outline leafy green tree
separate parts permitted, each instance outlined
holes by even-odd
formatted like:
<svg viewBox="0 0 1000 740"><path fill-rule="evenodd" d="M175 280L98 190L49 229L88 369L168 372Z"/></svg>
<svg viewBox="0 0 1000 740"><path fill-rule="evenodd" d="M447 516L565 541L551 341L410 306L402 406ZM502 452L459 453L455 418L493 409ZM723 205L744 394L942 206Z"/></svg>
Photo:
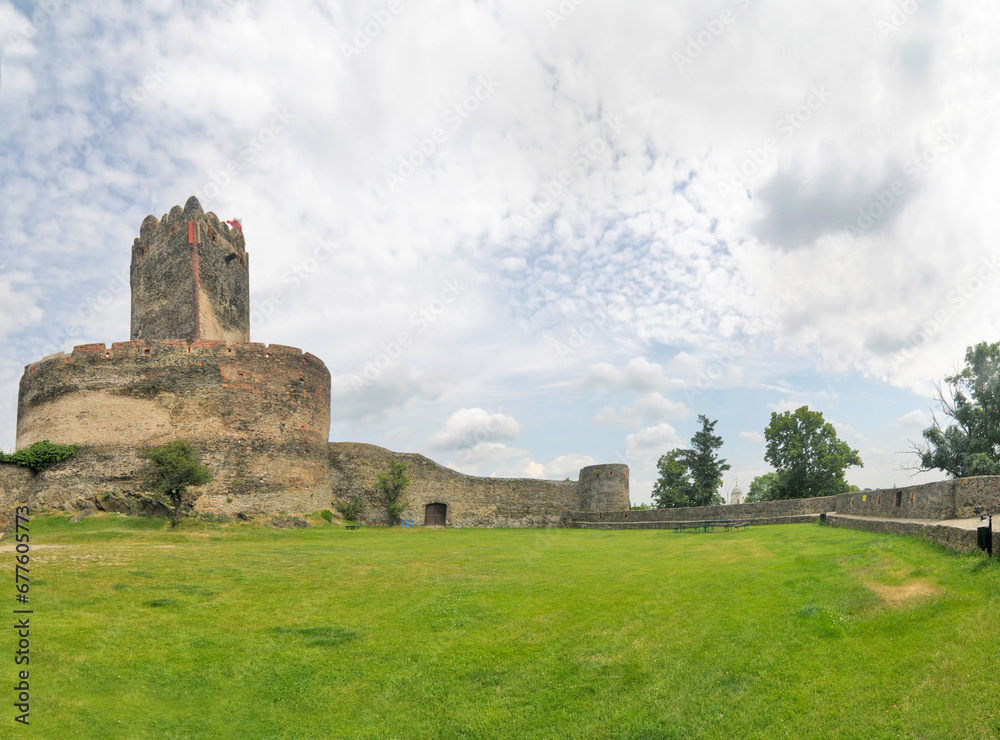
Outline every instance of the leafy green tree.
<svg viewBox="0 0 1000 740"><path fill-rule="evenodd" d="M752 481L745 499L746 503L773 500L773 489L778 479L778 474L773 472L769 472L756 477Z"/></svg>
<svg viewBox="0 0 1000 740"><path fill-rule="evenodd" d="M955 422L943 428L935 415L931 426L922 432L926 445L913 445L913 451L919 456L919 470L940 469L953 478L1000 474L1000 342L991 344L984 342L967 348L964 368L956 374L945 379L948 392L938 385L938 399L942 413Z"/></svg>
<svg viewBox="0 0 1000 740"><path fill-rule="evenodd" d="M864 467L858 452L839 439L832 424L824 421L822 413L809 410L807 406L802 406L794 412L772 413L770 422L765 431L766 448L765 460L777 470L777 480L772 482L770 489L772 499L806 498L831 495L847 491L849 486L844 477L846 468L854 465Z"/></svg>
<svg viewBox="0 0 1000 740"><path fill-rule="evenodd" d="M141 456L150 461L139 473L140 479L145 489L153 493L166 496L173 506L172 529L177 527L180 509L184 495L188 487L196 487L210 482L212 478L210 470L200 464L189 443L183 440L175 440L162 446L143 450Z"/></svg>
<svg viewBox="0 0 1000 740"><path fill-rule="evenodd" d="M406 464L393 459L389 471L377 475L376 489L385 495L387 503L387 510L393 526L401 521L402 514L409 508L409 503L403 499L404 489L410 484L410 478L405 474Z"/></svg>
<svg viewBox="0 0 1000 740"><path fill-rule="evenodd" d="M683 507L691 506L693 487L689 477L689 470L687 462L687 450L677 448L670 451L659 458L657 465L659 476L653 488L652 495L655 508L659 509Z"/></svg>
<svg viewBox="0 0 1000 740"><path fill-rule="evenodd" d="M657 465L659 476L653 490L654 506L659 509L692 506L718 505L724 502L718 492L722 482L722 474L731 467L725 460L717 458L717 451L723 444L722 438L714 434L715 421L710 421L703 415L698 416L703 428L692 437L690 449L674 449L659 458Z"/></svg>

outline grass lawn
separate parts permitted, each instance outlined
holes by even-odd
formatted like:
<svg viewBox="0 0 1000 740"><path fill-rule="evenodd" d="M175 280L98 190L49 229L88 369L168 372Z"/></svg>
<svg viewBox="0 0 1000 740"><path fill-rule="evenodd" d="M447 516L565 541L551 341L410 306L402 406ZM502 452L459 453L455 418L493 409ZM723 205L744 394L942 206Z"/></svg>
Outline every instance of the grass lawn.
<svg viewBox="0 0 1000 740"><path fill-rule="evenodd" d="M325 523L299 531L185 521L175 533L162 521L100 514L71 525L66 515L41 515L31 521L31 727L13 723L15 633L7 629L3 737L74 738L779 738L1000 738L1000 568L978 555L959 556L919 540L808 525L760 527L738 532L362 529L354 532ZM14 552L0 552L0 566L13 610Z"/></svg>

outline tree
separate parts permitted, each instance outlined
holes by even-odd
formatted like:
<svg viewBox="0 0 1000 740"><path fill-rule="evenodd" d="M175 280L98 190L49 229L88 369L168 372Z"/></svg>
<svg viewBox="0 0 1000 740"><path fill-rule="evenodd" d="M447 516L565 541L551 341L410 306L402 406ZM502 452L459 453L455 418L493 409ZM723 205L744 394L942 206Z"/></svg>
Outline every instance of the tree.
<svg viewBox="0 0 1000 740"><path fill-rule="evenodd" d="M660 474L653 490L654 504L656 508L716 505L724 503L718 492L722 482L722 474L731 467L724 459L717 458L717 451L723 444L723 439L713 433L717 421L710 421L703 415L698 416L703 427L691 439L692 449L674 449L659 458L657 465Z"/></svg>
<svg viewBox="0 0 1000 740"><path fill-rule="evenodd" d="M393 459L388 472L379 473L377 477L376 489L386 496L388 514L393 525L400 523L402 513L409 508L409 503L403 499L403 491L410 482L410 478L405 474L406 464Z"/></svg>
<svg viewBox="0 0 1000 740"><path fill-rule="evenodd" d="M947 394L939 383L937 390L939 404L944 415L952 419L955 423L943 428L934 414L932 425L921 433L927 445L913 445L913 451L920 459L918 470L940 469L953 478L1000 474L1000 342L991 344L983 342L967 348L964 368L955 375L945 378L948 389Z"/></svg>
<svg viewBox="0 0 1000 740"><path fill-rule="evenodd" d="M824 421L822 413L809 410L807 406L802 406L794 412L772 413L770 422L765 431L766 448L765 460L775 468L777 476L770 489L772 499L807 498L837 494L849 490L844 475L847 468L855 465L864 467L858 452L839 439L832 424Z"/></svg>
<svg viewBox="0 0 1000 740"><path fill-rule="evenodd" d="M686 457L687 450L681 449L674 449L660 457L657 463L659 477L654 486L652 496L655 508L659 509L683 507L691 506L693 487L689 478L689 470Z"/></svg>
<svg viewBox="0 0 1000 740"><path fill-rule="evenodd" d="M183 440L175 440L162 446L143 450L141 456L150 461L139 473L141 482L148 491L168 497L173 506L172 529L177 527L180 509L184 495L188 487L196 487L210 482L212 478L210 470L200 464L189 443Z"/></svg>
<svg viewBox="0 0 1000 740"><path fill-rule="evenodd" d="M778 479L778 473L770 472L761 475L754 478L750 485L745 501L749 503L772 500L774 487Z"/></svg>
<svg viewBox="0 0 1000 740"><path fill-rule="evenodd" d="M717 458L717 451L723 444L722 438L713 433L717 421L710 421L703 415L698 416L703 428L691 438L692 448L687 455L693 486L692 497L693 505L698 506L718 505L723 503L723 498L717 493L723 482L723 473L732 467L725 460Z"/></svg>

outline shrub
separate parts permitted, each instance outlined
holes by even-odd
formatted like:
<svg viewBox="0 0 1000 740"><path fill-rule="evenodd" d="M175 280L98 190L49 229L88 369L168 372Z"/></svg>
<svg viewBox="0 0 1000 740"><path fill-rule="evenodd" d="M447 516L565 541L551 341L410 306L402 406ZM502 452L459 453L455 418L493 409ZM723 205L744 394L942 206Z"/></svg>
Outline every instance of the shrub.
<svg viewBox="0 0 1000 740"><path fill-rule="evenodd" d="M360 495L354 495L348 502L338 502L336 506L337 509L344 519L352 522L357 521L364 511L364 501Z"/></svg>
<svg viewBox="0 0 1000 740"><path fill-rule="evenodd" d="M333 519L333 512L327 509L325 509L320 511L320 517L327 522L331 523Z"/></svg>
<svg viewBox="0 0 1000 740"><path fill-rule="evenodd" d="M403 497L404 489L410 484L410 478L405 474L406 464L393 459L389 471L377 475L376 489L386 495L387 511L393 526L401 522L401 516L409 507L409 502L405 501Z"/></svg>
<svg viewBox="0 0 1000 740"><path fill-rule="evenodd" d="M37 473L52 465L75 455L79 448L77 445L68 445L54 444L47 440L43 440L35 443L27 448L16 451L12 454L0 453L0 463L13 464L29 468L33 473Z"/></svg>

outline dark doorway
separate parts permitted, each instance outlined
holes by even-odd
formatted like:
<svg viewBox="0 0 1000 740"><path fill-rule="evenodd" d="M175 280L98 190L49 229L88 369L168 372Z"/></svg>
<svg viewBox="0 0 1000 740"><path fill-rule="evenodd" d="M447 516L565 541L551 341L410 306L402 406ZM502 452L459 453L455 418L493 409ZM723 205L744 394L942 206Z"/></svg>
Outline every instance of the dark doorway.
<svg viewBox="0 0 1000 740"><path fill-rule="evenodd" d="M433 504L428 504L425 509L425 526L446 526L446 520L447 504L435 503Z"/></svg>

